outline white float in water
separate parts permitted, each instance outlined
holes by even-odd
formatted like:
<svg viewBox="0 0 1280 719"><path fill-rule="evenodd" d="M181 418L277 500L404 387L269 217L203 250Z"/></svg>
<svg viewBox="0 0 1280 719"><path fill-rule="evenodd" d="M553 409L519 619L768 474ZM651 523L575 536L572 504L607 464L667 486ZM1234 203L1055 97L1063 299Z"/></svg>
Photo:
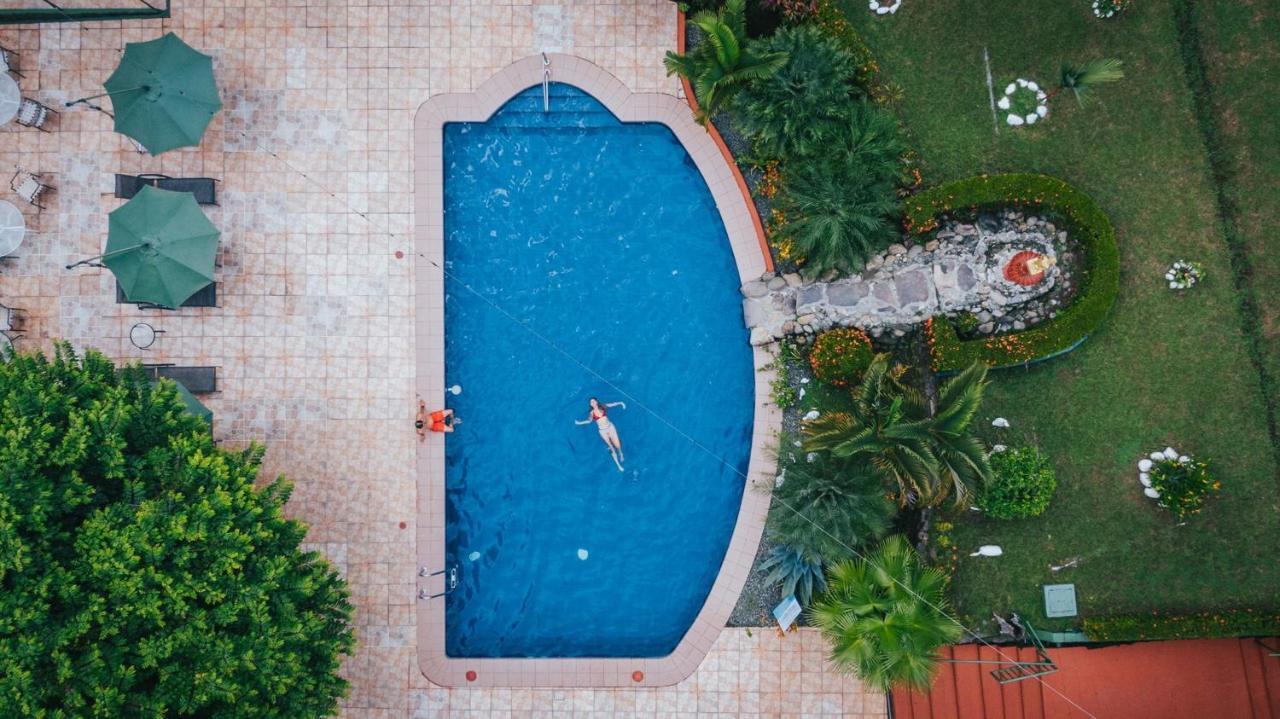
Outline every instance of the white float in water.
<svg viewBox="0 0 1280 719"><path fill-rule="evenodd" d="M580 560L584 560L588 559L589 554L588 550L580 547L577 551L577 556Z"/></svg>
<svg viewBox="0 0 1280 719"><path fill-rule="evenodd" d="M455 396L462 394L462 386L455 384L450 387L449 390L450 393Z"/></svg>
<svg viewBox="0 0 1280 719"><path fill-rule="evenodd" d="M473 562L478 560L482 556L480 552L476 551L472 551L468 556L468 559Z"/></svg>

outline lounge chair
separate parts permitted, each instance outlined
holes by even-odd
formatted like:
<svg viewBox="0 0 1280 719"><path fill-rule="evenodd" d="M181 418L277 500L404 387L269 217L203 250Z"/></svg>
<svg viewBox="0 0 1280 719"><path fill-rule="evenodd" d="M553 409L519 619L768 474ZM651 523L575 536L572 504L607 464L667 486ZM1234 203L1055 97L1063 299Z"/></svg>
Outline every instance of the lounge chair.
<svg viewBox="0 0 1280 719"><path fill-rule="evenodd" d="M191 193L200 205L217 205L216 179L210 178L174 178L156 174L133 175L115 174L115 195L122 199L130 199L140 192L143 186L149 185L166 190Z"/></svg>
<svg viewBox="0 0 1280 719"><path fill-rule="evenodd" d="M165 377L179 382L193 394L204 394L217 392L216 367L210 366L200 366L184 367L171 364L144 364L143 368L149 378L154 380L159 377Z"/></svg>
<svg viewBox="0 0 1280 719"><path fill-rule="evenodd" d="M181 307L187 308L198 307L217 307L217 283L213 282L204 288L198 291L182 303ZM117 281L116 290L116 303L121 304L133 303L142 309L173 309L145 302L132 302L127 297Z"/></svg>
<svg viewBox="0 0 1280 719"><path fill-rule="evenodd" d="M54 110L36 101L23 97L21 101L17 115L16 122L20 125L31 127L47 132L45 125L50 117L57 114Z"/></svg>
<svg viewBox="0 0 1280 719"><path fill-rule="evenodd" d="M38 174L18 170L11 179L10 184L11 189L29 203L41 209L46 209L40 200L44 195L55 190L51 186L44 183Z"/></svg>
<svg viewBox="0 0 1280 719"><path fill-rule="evenodd" d="M25 325L25 319L24 310L17 308L11 308L0 304L0 332L21 331Z"/></svg>

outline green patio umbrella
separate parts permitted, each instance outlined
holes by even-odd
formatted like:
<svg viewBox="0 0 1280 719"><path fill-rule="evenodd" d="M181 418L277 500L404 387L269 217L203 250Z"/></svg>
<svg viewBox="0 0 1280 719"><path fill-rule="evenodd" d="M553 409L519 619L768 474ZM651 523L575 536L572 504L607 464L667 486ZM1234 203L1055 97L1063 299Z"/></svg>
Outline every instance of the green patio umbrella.
<svg viewBox="0 0 1280 719"><path fill-rule="evenodd" d="M171 380L176 386L178 396L185 406L188 412L204 420L212 426L213 412L196 398L185 386L182 382L175 380ZM153 385L159 382L153 381Z"/></svg>
<svg viewBox="0 0 1280 719"><path fill-rule="evenodd" d="M200 209L191 193L172 192L145 185L133 199L110 213L107 246L99 260L112 271L129 301L149 303L171 308L177 308L192 295L212 283L219 233Z"/></svg>
<svg viewBox="0 0 1280 719"><path fill-rule="evenodd" d="M208 124L222 106L215 81L211 57L195 50L171 32L156 40L127 44L118 67L104 84L113 106L115 130L134 139L154 155L179 147L198 145Z"/></svg>

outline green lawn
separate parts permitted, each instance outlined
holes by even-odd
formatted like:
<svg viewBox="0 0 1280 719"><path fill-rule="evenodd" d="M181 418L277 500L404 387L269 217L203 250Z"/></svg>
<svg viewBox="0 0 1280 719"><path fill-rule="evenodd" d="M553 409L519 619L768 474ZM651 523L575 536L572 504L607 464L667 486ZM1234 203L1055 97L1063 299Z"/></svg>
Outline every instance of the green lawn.
<svg viewBox="0 0 1280 719"><path fill-rule="evenodd" d="M925 163L925 182L933 184L981 172L1038 171L1063 178L1093 195L1112 216L1122 256L1121 296L1103 328L1076 352L1030 370L1011 370L996 375L981 421L1004 415L1019 432L1033 434L1055 461L1060 487L1046 515L1034 520L1002 522L961 515L954 534L964 548L999 543L1006 553L996 560L962 559L953 587L960 612L979 619L1014 609L1043 627L1065 628L1075 623L1043 619L1041 584L1074 581L1083 614L1274 605L1280 580L1280 494L1257 372L1249 360L1206 154L1187 88L1172 9L1165 3L1138 3L1124 18L1105 22L1092 18L1087 0L1027 3L907 2L894 17L874 18L860 1L847 5L849 17L871 45L887 77L905 90L899 110ZM983 63L983 47L989 48L997 91L1017 75L1053 85L1061 61L1111 56L1124 60L1128 79L1099 89L1100 102L1080 111L1069 98L1055 100L1047 123L994 132ZM1184 528L1140 494L1134 463L1145 453L1168 445L1212 459L1223 484L1223 492ZM1176 296L1163 285L1163 270L1177 258L1201 261L1209 279L1186 296ZM1250 104L1248 123L1274 127L1275 96ZM1270 219L1275 220L1275 179L1252 192L1270 198ZM1083 558L1079 567L1054 575L1047 567L1073 557ZM1276 259L1272 258L1270 294L1274 296ZM1253 71L1265 75L1269 67L1260 62Z"/></svg>
<svg viewBox="0 0 1280 719"><path fill-rule="evenodd" d="M1280 100L1280 6L1275 2L1214 0L1203 5L1197 17L1201 43L1213 100L1213 115L1223 143L1222 161L1227 172L1226 195L1234 210L1234 228L1242 243L1258 310L1258 327L1261 360L1270 378L1273 402L1280 402L1276 383L1280 380L1280 243L1274 241L1280 222Z"/></svg>

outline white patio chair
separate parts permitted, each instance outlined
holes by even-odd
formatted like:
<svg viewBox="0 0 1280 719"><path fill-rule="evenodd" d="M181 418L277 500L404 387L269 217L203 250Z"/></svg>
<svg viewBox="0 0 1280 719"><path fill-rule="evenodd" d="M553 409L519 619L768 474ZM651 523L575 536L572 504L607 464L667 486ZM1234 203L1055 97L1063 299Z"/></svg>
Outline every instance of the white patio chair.
<svg viewBox="0 0 1280 719"><path fill-rule="evenodd" d="M20 170L11 178L10 185L12 190L28 203L42 209L46 209L40 201L45 194L53 191L52 187L42 182L39 175Z"/></svg>
<svg viewBox="0 0 1280 719"><path fill-rule="evenodd" d="M46 131L45 124L54 111L38 102L24 97L21 101L16 119L18 124Z"/></svg>

